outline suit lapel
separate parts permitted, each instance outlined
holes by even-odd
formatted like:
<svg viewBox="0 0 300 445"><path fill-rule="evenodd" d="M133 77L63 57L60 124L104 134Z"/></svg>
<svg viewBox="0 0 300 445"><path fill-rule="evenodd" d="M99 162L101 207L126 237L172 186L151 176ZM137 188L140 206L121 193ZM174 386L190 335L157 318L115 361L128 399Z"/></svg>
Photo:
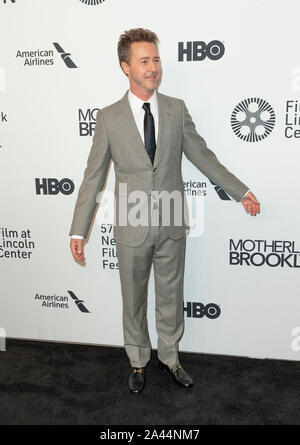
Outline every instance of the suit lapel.
<svg viewBox="0 0 300 445"><path fill-rule="evenodd" d="M168 110L168 106L164 98L161 94L157 92L158 116L158 131L157 144L153 167L156 167L161 159L163 150L167 148L167 144L169 139L169 135L171 124L170 117L172 120L172 116Z"/></svg>
<svg viewBox="0 0 300 445"><path fill-rule="evenodd" d="M119 107L117 117L119 124L125 137L140 158L141 156L147 164L152 168L157 167L162 155L162 147L166 148L166 145L169 139L169 134L171 127L173 117L168 109L168 105L163 96L159 93L157 93L158 112L158 119L159 123L158 125L157 146L153 166L146 150L144 144L137 127L135 121L128 99L128 90L119 103Z"/></svg>
<svg viewBox="0 0 300 445"><path fill-rule="evenodd" d="M122 129L122 133L128 141L130 145L135 151L138 156L143 158L146 163L152 167L151 161L146 150L135 122L134 116L131 109L128 98L128 90L123 97L120 102L120 106L118 112L118 123Z"/></svg>

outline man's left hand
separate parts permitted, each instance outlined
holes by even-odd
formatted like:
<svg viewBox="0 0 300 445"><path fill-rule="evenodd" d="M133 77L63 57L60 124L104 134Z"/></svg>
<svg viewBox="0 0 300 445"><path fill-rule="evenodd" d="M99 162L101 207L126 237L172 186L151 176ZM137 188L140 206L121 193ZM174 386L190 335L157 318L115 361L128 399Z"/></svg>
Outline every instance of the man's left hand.
<svg viewBox="0 0 300 445"><path fill-rule="evenodd" d="M257 213L260 213L260 204L253 193L249 191L246 195L241 201L241 202L243 205L246 212L253 216L256 216Z"/></svg>

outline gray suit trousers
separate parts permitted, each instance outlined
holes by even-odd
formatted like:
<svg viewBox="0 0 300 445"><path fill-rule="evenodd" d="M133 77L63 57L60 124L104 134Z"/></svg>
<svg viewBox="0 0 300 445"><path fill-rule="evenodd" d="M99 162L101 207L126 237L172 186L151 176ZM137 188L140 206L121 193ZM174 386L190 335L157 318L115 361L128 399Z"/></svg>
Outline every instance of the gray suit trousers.
<svg viewBox="0 0 300 445"><path fill-rule="evenodd" d="M167 232L166 227L162 226L158 215L154 218L155 224L151 224L147 237L141 245L134 247L116 243L119 267L123 305L123 324L124 346L132 367L143 367L147 365L151 355L151 344L148 331L147 312L147 299L149 278L152 264L154 269L155 293L155 306L156 328L158 336L157 346L159 359L168 366L179 365L178 350L178 345L184 331L183 288L186 244L186 236L176 240L169 238Z"/></svg>

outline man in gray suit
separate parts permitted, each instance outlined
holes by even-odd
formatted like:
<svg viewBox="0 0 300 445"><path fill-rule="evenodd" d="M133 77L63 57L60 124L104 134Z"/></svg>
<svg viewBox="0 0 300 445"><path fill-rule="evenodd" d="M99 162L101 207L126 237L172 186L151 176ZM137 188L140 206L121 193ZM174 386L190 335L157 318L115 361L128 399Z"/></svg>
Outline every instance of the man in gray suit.
<svg viewBox="0 0 300 445"><path fill-rule="evenodd" d="M128 78L130 87L122 99L98 112L93 140L82 183L79 190L70 231L71 239L70 247L75 260L84 261L83 240L87 236L96 206L98 193L103 190L109 165L112 158L115 169L115 213L114 230L119 266L123 304L123 328L125 349L131 364L131 370L128 381L131 393L139 393L143 390L145 379L145 368L151 357L151 349L147 321L147 295L148 279L152 264L154 268L156 325L158 337L158 362L161 369L168 372L179 385L189 389L193 384L193 380L179 362L178 346L184 330L183 289L186 237L189 227L187 207L181 170L182 152L206 176L238 202L242 202L247 214L256 215L260 210L259 203L248 187L222 165L198 133L183 101L157 93L161 77L161 64L158 48L158 39L155 33L142 29L134 29L123 33L118 44L118 52L121 68Z"/></svg>

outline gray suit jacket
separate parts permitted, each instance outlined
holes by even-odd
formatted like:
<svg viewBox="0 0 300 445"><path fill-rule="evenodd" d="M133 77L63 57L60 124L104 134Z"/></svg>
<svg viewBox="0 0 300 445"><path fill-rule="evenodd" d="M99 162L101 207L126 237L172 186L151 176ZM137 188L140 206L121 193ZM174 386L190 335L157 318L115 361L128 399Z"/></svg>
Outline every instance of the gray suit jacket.
<svg viewBox="0 0 300 445"><path fill-rule="evenodd" d="M146 151L135 122L128 99L128 91L122 99L98 112L93 140L82 183L79 190L74 211L72 224L69 234L87 236L97 203L97 195L103 189L111 158L114 162L115 176L115 207L114 238L118 243L130 246L139 246L145 239L149 230L151 201L148 199L141 203L141 208L148 209L148 217L145 225L135 226L128 224L124 226L119 224L119 210L125 205L119 194L119 183L126 183L128 194L136 190L141 190L149 199L152 191L166 191L170 193L174 192L182 196L181 209L170 200L170 223L167 227L169 238L178 239L185 235L189 227L187 206L181 169L182 153L206 176L213 182L218 185L238 202L242 198L249 188L223 166L212 151L208 148L204 139L196 132L194 124L183 101L158 93L157 98L158 102L159 128L154 164L152 164ZM129 212L134 203L128 203L125 211ZM178 213L183 215L178 224Z"/></svg>

